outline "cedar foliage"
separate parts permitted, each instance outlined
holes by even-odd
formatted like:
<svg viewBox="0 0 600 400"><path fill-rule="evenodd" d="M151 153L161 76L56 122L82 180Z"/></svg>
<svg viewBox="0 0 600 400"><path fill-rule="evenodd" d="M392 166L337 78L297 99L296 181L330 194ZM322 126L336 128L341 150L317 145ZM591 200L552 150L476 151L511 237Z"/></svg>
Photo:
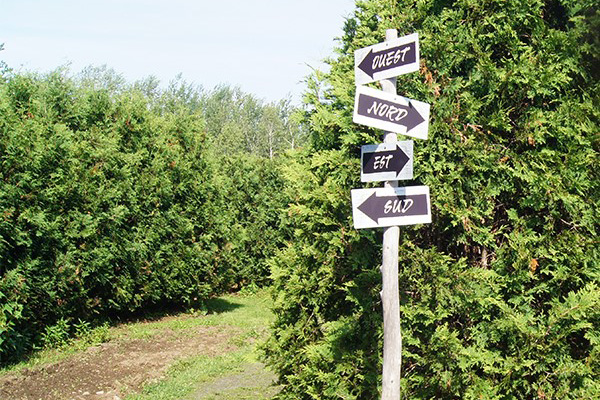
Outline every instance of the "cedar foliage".
<svg viewBox="0 0 600 400"><path fill-rule="evenodd" d="M124 317L138 311L171 306L201 306L206 297L247 285L264 285L269 283L266 261L283 242L278 211L287 203L281 190L282 181L277 171L279 161L256 156L225 156L214 149L205 129L206 102L214 105L219 101L178 79L162 91L153 77L130 85L112 71L104 67L88 69L74 79L63 68L47 75L15 73L5 68L0 76L0 364L18 360L33 348L44 345L44 337L56 331L66 338L81 320L92 322Z"/></svg>
<svg viewBox="0 0 600 400"><path fill-rule="evenodd" d="M276 321L264 350L268 361L279 373L284 388L279 399L378 399L382 341L380 290L381 231L352 229L349 189L366 186L359 182L360 145L381 142L381 132L352 124L354 50L384 40L386 28L399 29L399 36L418 31L421 45L421 72L398 77L398 94L431 103L430 140L415 142L415 180L406 184L427 184L431 189L433 224L400 228L400 293L403 340L402 397L413 399L592 399L600 397L600 272L597 235L599 198L598 159L599 85L598 80L600 19L596 1L521 0L399 1L358 1L354 15L347 20L336 56L329 60L331 71L311 76L305 97L308 108L305 118L310 127L311 147L285 168L291 202L285 220L294 233L294 240L272 260Z"/></svg>
<svg viewBox="0 0 600 400"><path fill-rule="evenodd" d="M59 320L86 319L129 312L157 303L190 304L213 293L219 282L213 261L215 251L206 235L214 223L215 193L208 178L210 174L202 152L203 136L201 119L182 110L161 114L151 112L147 98L134 90L115 96L105 90L83 90L59 70L45 77L34 75L15 75L0 87L0 154L1 158L0 223L0 291L2 298L0 354L3 361L17 357L36 343L36 335Z"/></svg>

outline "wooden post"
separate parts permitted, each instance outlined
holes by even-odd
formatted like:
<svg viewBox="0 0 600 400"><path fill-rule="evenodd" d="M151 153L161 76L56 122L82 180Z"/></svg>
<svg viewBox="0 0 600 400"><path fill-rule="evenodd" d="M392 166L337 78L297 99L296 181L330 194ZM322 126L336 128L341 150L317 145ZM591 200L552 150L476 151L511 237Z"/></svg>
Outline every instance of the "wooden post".
<svg viewBox="0 0 600 400"><path fill-rule="evenodd" d="M400 381L402 340L400 326L398 270L399 226L384 228L383 238L382 273L382 288L381 295L383 310L384 339L383 350L382 395L381 400L400 400ZM396 78L392 78L381 81L383 91L390 93L397 94L396 85ZM398 137L395 133L385 132L384 143L396 142ZM386 34L386 41L396 39L398 35L396 29L387 29ZM388 181L384 183L384 187L398 187L398 181Z"/></svg>

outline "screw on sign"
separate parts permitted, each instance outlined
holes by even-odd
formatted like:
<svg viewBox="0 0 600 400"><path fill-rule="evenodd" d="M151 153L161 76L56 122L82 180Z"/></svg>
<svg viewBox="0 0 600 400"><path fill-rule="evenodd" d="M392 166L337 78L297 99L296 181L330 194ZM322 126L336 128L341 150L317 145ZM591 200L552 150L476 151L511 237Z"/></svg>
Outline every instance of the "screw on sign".
<svg viewBox="0 0 600 400"><path fill-rule="evenodd" d="M408 179L413 179L413 142L410 140L391 143L385 143L377 145L364 145L361 149L361 181L365 182Z"/></svg>
<svg viewBox="0 0 600 400"><path fill-rule="evenodd" d="M353 115L353 122L363 125L422 139L427 139L428 135L428 124L430 109L430 105L426 103L414 100L368 87L362 86L356 88L355 105Z"/></svg>
<svg viewBox="0 0 600 400"><path fill-rule="evenodd" d="M354 227L358 229L406 225L431 222L430 201L429 190L428 186L407 186L409 187L358 189L352 189L351 194L352 198Z"/></svg>
<svg viewBox="0 0 600 400"><path fill-rule="evenodd" d="M419 45L418 34L414 33L403 37L366 47L355 51L355 81L356 85L361 85L393 77L410 72L414 72L419 70Z"/></svg>

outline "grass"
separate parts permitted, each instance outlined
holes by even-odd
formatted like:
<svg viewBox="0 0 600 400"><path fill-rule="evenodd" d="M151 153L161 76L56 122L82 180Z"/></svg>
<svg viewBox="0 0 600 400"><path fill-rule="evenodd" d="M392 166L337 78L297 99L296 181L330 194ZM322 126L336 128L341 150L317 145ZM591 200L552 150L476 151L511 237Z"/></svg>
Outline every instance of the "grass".
<svg viewBox="0 0 600 400"><path fill-rule="evenodd" d="M263 387L252 387L252 382L248 382L250 387L226 387L227 376L244 377L243 372L249 367L257 364L256 341L263 337L273 317L269 307L269 297L264 291L256 294L241 296L226 296L211 300L208 304L208 313L202 318L194 318L128 326L129 333L136 336L150 334L167 326L171 329L185 329L195 326L232 326L240 328L240 333L231 339L238 348L238 350L215 357L199 356L180 361L170 368L165 379L145 387L142 393L128 396L126 400L217 399L221 400L234 399L267 399L272 397L263 397L263 393L274 392L267 379ZM217 393L203 393L202 386L214 386ZM223 380L223 387L219 388L218 380ZM256 380L256 373L250 378Z"/></svg>
<svg viewBox="0 0 600 400"><path fill-rule="evenodd" d="M240 351L216 357L200 356L181 361L172 367L169 371L167 377L159 382L149 385L139 394L135 394L127 397L126 400L144 400L148 399L157 400L167 400L188 398L204 384L207 384L225 375L241 372L246 354Z"/></svg>

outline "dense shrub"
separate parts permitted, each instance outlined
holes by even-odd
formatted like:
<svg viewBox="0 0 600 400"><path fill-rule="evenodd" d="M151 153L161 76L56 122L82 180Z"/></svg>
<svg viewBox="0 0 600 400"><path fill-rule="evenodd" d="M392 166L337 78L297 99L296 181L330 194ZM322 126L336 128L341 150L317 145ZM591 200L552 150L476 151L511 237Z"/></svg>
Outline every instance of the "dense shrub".
<svg viewBox="0 0 600 400"><path fill-rule="evenodd" d="M281 211L287 207L289 201L283 189L284 182L281 172L281 166L287 162L287 157L270 159L249 155L216 156L212 159L215 182L221 199L220 210L220 231L215 231L214 236L220 250L215 261L232 272L228 275L230 287L241 287L248 285L264 286L270 284L270 272L267 262L284 244L289 235L281 224Z"/></svg>
<svg viewBox="0 0 600 400"><path fill-rule="evenodd" d="M210 235L219 222L214 219L219 201L204 154L204 138L202 118L186 109L173 107L167 112L152 111L147 97L134 89L119 93L77 85L60 70L47 76L12 74L0 86L0 271L0 362L17 357L36 343L46 327L64 321L125 313L158 303L188 304L202 300L224 287L230 280L214 260L218 250Z"/></svg>
<svg viewBox="0 0 600 400"><path fill-rule="evenodd" d="M209 107L236 108L237 104L220 104L218 97L203 98L201 90L177 78L164 91L153 77L130 85L110 68L88 68L72 79L64 68L48 75L16 74L5 68L0 83L0 330L0 363L15 360L34 346L65 342L80 323L122 315L157 305L191 305L226 290L270 283L267 261L283 244L286 233L281 226L280 212L288 203L280 171L282 159L242 153L237 147L232 154L215 145L215 138L207 138L204 119ZM281 102L281 139L299 132L286 118L294 111ZM219 124L236 124L241 121L212 120L212 129L219 133ZM255 101L258 123L264 110L274 108Z"/></svg>
<svg viewBox="0 0 600 400"><path fill-rule="evenodd" d="M311 78L306 98L310 107L306 117L311 126L312 148L287 169L288 189L292 202L286 217L295 239L272 260L277 319L265 351L269 362L279 373L284 386L280 399L377 399L382 340L379 270L381 230L356 231L352 227L349 189L363 186L358 182L360 145L380 142L380 132L352 125L354 50L383 40L386 28L400 28L400 35L419 32L421 45L421 73L398 77L398 90L401 95L431 103L430 140L415 142L415 180L406 184L426 184L431 188L433 224L401 228L400 251L401 324L404 338L402 380L403 399L591 399L600 397L600 289L600 271L597 236L599 196L598 157L599 87L598 80L600 19L595 1L395 1L358 1L355 15L347 21L337 56L330 61L331 72Z"/></svg>

